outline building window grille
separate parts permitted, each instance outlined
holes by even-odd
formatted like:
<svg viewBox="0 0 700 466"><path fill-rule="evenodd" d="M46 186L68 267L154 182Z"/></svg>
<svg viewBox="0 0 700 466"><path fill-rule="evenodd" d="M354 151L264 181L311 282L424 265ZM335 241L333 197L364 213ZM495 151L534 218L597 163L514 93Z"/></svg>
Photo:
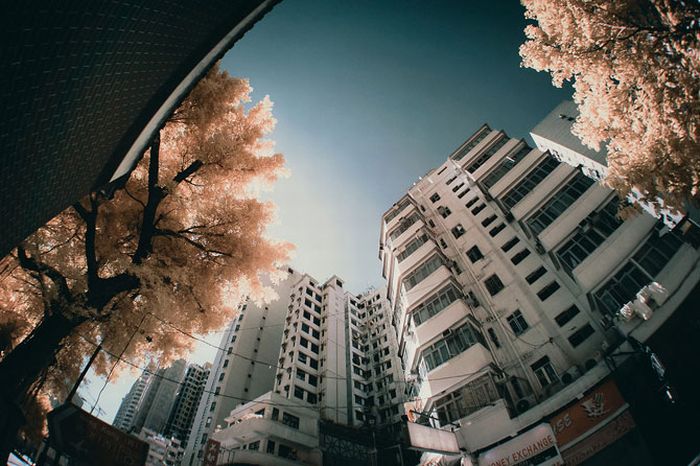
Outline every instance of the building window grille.
<svg viewBox="0 0 700 466"><path fill-rule="evenodd" d="M561 327L571 321L575 316L579 314L580 311L576 305L573 305L568 308L557 315L555 318L556 323Z"/></svg>
<svg viewBox="0 0 700 466"><path fill-rule="evenodd" d="M290 414L286 412L283 412L282 419L282 423L290 427L295 429L299 429L300 418L296 416Z"/></svg>
<svg viewBox="0 0 700 466"><path fill-rule="evenodd" d="M513 247L517 244L518 244L520 240L517 236L512 238L505 243L503 245L501 248L503 252L508 252Z"/></svg>
<svg viewBox="0 0 700 466"><path fill-rule="evenodd" d="M489 232L490 237L494 237L498 235L501 231L505 229L505 223L501 222L501 223L492 228Z"/></svg>
<svg viewBox="0 0 700 466"><path fill-rule="evenodd" d="M449 331L449 335L424 350L422 354L422 358L426 366L428 371L430 371L463 352L476 343L484 344L483 338L480 333L469 324L466 324L457 329Z"/></svg>
<svg viewBox="0 0 700 466"><path fill-rule="evenodd" d="M496 274L493 274L484 281L484 283L490 295L493 296L500 292L504 287L504 285L500 279Z"/></svg>
<svg viewBox="0 0 700 466"><path fill-rule="evenodd" d="M515 310L512 314L508 316L507 321L516 337L524 333L529 327L525 319L520 310Z"/></svg>
<svg viewBox="0 0 700 466"><path fill-rule="evenodd" d="M482 203L472 209L471 211L473 215L476 215L480 213L486 207L485 203Z"/></svg>
<svg viewBox="0 0 700 466"><path fill-rule="evenodd" d="M394 209L385 216L385 223L388 223L401 213L409 204L410 206L410 202L408 199L404 199L397 203L397 204Z"/></svg>
<svg viewBox="0 0 700 466"><path fill-rule="evenodd" d="M538 292L537 294L540 300L544 301L557 291L561 287L557 281L553 281L547 285Z"/></svg>
<svg viewBox="0 0 700 466"><path fill-rule="evenodd" d="M596 182L579 171L568 183L553 196L529 218L526 222L535 235L540 233L564 213L589 187Z"/></svg>
<svg viewBox="0 0 700 466"><path fill-rule="evenodd" d="M546 267L541 266L526 276L526 280L528 284L532 285L533 284L547 272L545 268Z"/></svg>
<svg viewBox="0 0 700 466"><path fill-rule="evenodd" d="M466 385L459 389L436 400L435 405L437 413L441 426L444 427L461 419L486 406L500 398L498 391L493 381L488 375L484 375Z"/></svg>
<svg viewBox="0 0 700 466"><path fill-rule="evenodd" d="M502 197L502 203L508 211L517 204L556 168L559 166L560 162L547 155L544 159L519 182Z"/></svg>
<svg viewBox="0 0 700 466"><path fill-rule="evenodd" d="M403 281L404 286L406 290L410 290L424 279L426 278L436 270L443 264L442 260L439 255L435 254L409 274Z"/></svg>
<svg viewBox="0 0 700 466"><path fill-rule="evenodd" d="M460 224L458 224L450 230L455 238L458 238L465 234L465 230L463 226Z"/></svg>
<svg viewBox="0 0 700 466"><path fill-rule="evenodd" d="M436 315L451 304L460 298L460 295L453 285L448 285L430 297L413 311L412 315L416 326L420 325L432 317Z"/></svg>
<svg viewBox="0 0 700 466"><path fill-rule="evenodd" d="M489 128L484 128L483 130L474 136L472 140L459 149L452 157L454 161L459 161L466 156L468 152L478 145L481 141L487 137L491 132Z"/></svg>
<svg viewBox="0 0 700 466"><path fill-rule="evenodd" d="M492 215L483 220L481 223L483 227L486 227L492 223L497 219L497 217L494 213L494 215Z"/></svg>
<svg viewBox="0 0 700 466"><path fill-rule="evenodd" d="M420 219L420 214L414 211L411 215L402 221L400 223L390 234L389 236L392 241L395 241L400 235L406 231L415 223Z"/></svg>
<svg viewBox="0 0 700 466"><path fill-rule="evenodd" d="M590 324L586 324L586 325L582 327L568 337L568 340L573 347L577 347L595 333L593 328Z"/></svg>
<svg viewBox="0 0 700 466"><path fill-rule="evenodd" d="M479 246L473 246L473 247L469 249L466 253L471 262L474 263L478 261L479 260L483 259L483 255L478 247Z"/></svg>
<svg viewBox="0 0 700 466"><path fill-rule="evenodd" d="M525 145L512 155L509 155L503 158L487 176L482 180L482 184L488 189L494 185L514 167L521 160L533 150L527 145Z"/></svg>
<svg viewBox="0 0 700 466"><path fill-rule="evenodd" d="M434 194L429 197L431 198L429 198L432 203L434 203L440 200L441 198L439 194L438 193L434 193Z"/></svg>
<svg viewBox="0 0 700 466"><path fill-rule="evenodd" d="M495 153L503 147L510 139L504 135L503 135L496 141L473 162L467 166L466 171L470 173L474 173L477 169L484 165L487 161L491 159Z"/></svg>
<svg viewBox="0 0 700 466"><path fill-rule="evenodd" d="M515 265L517 265L530 255L530 250L526 248L524 248L524 249L515 254L511 259L511 262Z"/></svg>
<svg viewBox="0 0 700 466"><path fill-rule="evenodd" d="M531 365L531 367L541 386L544 388L559 381L559 378L557 374L548 357L549 356L544 356L535 363Z"/></svg>

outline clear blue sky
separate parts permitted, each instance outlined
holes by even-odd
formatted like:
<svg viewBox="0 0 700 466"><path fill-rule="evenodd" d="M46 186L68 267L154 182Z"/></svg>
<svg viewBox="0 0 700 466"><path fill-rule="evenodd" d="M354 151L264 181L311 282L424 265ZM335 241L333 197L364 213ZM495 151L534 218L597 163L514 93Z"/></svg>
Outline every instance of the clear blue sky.
<svg viewBox="0 0 700 466"><path fill-rule="evenodd" d="M418 177L439 164L484 122L515 137L528 137L529 130L562 100L570 98L571 91L553 88L547 75L519 67L518 47L524 39L524 11L516 0L477 1L359 0L347 1L285 0L244 36L225 57L222 66L234 75L249 78L257 100L269 93L279 125L272 137L287 160L292 176L278 183L267 197L277 202L279 222L270 229L270 237L293 241L298 249L293 265L323 281L333 273L345 278L349 289L356 292L381 283L377 250L381 214L395 202ZM110 421L134 378L126 376L105 390L99 404L104 411L102 417ZM214 359L212 349L201 346L191 359L198 362ZM90 403L101 386L101 381L93 378L85 393Z"/></svg>

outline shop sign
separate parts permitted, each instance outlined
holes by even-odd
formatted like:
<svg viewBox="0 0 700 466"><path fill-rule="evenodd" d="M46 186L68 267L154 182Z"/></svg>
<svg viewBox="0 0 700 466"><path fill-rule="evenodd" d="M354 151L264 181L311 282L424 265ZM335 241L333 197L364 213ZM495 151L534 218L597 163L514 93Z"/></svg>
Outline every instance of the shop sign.
<svg viewBox="0 0 700 466"><path fill-rule="evenodd" d="M626 404L614 381L610 380L597 387L585 397L569 406L566 410L553 417L550 422L556 437L557 443L563 449L568 444L596 427L603 421L617 414Z"/></svg>
<svg viewBox="0 0 700 466"><path fill-rule="evenodd" d="M562 453L566 466L577 465L582 463L619 439L634 428L635 424L630 412L626 409L622 414L588 437L574 445Z"/></svg>
<svg viewBox="0 0 700 466"><path fill-rule="evenodd" d="M554 432L549 424L543 423L511 440L483 453L479 457L479 466L512 466L523 463L528 465L551 466L559 466L564 464L563 460L559 453Z"/></svg>

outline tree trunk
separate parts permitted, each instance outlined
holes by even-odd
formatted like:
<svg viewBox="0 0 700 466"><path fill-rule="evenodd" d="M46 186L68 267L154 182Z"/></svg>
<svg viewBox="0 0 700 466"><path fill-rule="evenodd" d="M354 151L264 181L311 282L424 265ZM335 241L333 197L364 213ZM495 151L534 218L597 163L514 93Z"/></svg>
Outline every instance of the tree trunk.
<svg viewBox="0 0 700 466"><path fill-rule="evenodd" d="M58 313L44 318L31 334L26 338L0 361L0 405L11 407L14 412L22 414L20 408L26 399L34 383L38 381L44 371L54 363L56 354L60 349L62 340L69 335L81 322L77 320L69 320ZM17 433L23 422L18 422L14 416L4 419L0 415L0 464L9 455L10 449L16 442Z"/></svg>

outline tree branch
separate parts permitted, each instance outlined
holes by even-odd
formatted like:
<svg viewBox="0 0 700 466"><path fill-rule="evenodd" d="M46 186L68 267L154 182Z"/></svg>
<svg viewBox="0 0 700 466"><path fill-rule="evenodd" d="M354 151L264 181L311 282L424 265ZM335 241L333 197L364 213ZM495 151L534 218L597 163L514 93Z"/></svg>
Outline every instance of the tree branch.
<svg viewBox="0 0 700 466"><path fill-rule="evenodd" d="M232 257L231 254L226 252L208 248L204 245L193 240L189 238L182 233L171 230L157 229L155 234L159 236L164 236L174 238L181 239L198 249L208 254L219 256Z"/></svg>
<svg viewBox="0 0 700 466"><path fill-rule="evenodd" d="M23 269L47 276L57 287L61 296L66 299L70 299L71 295L66 279L59 271L45 263L41 262L34 258L28 256L24 247L20 245L17 248L17 254L20 265Z"/></svg>

